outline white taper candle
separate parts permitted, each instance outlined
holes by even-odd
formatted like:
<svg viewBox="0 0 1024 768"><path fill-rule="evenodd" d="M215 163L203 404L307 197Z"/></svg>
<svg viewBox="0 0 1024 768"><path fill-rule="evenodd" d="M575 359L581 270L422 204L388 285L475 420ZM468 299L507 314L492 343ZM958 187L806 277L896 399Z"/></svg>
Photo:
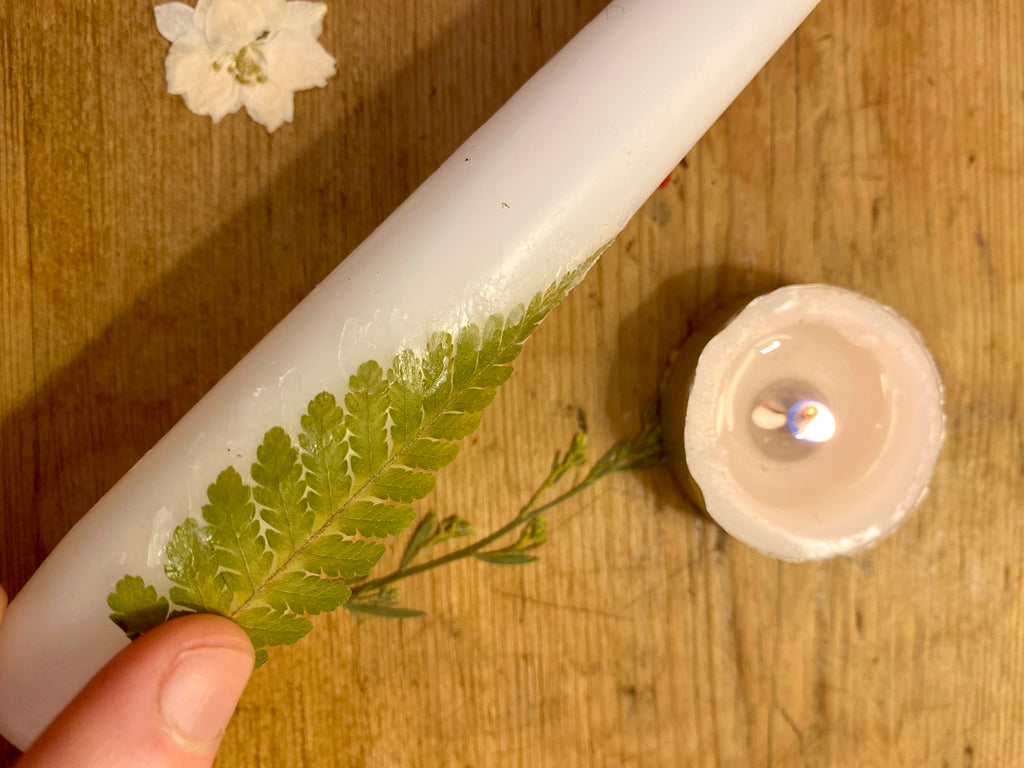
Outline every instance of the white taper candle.
<svg viewBox="0 0 1024 768"><path fill-rule="evenodd" d="M128 641L108 617L106 596L124 573L140 574L158 587L165 588L161 544L186 516L198 516L205 491L227 460L249 464L266 429L278 424L296 425L307 402L323 389L337 389L364 359L388 360L401 348L422 349L430 333L507 311L575 267L615 236L655 188L815 6L815 0L616 0L544 67L183 418L68 534L12 603L0 629L0 731L17 746L26 747L97 670Z"/></svg>

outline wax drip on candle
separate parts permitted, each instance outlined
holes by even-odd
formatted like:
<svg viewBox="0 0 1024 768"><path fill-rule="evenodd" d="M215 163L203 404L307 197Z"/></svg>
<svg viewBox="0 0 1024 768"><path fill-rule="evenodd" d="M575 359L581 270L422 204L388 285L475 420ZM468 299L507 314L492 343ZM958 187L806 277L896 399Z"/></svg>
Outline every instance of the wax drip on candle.
<svg viewBox="0 0 1024 768"><path fill-rule="evenodd" d="M835 417L824 396L808 384L794 380L777 381L764 389L755 400L750 412L750 424L755 442L772 458L779 460L795 460L808 455L818 446L831 440L837 430Z"/></svg>

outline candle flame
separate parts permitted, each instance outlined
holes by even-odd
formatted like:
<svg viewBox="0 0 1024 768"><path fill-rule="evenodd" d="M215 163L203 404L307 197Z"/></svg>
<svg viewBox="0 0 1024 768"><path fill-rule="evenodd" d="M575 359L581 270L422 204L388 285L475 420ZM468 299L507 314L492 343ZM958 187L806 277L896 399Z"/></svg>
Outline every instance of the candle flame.
<svg viewBox="0 0 1024 768"><path fill-rule="evenodd" d="M834 436L836 429L835 419L829 408L820 402L809 400L802 400L791 407L788 414L787 425L792 435L798 440L816 443L826 442Z"/></svg>

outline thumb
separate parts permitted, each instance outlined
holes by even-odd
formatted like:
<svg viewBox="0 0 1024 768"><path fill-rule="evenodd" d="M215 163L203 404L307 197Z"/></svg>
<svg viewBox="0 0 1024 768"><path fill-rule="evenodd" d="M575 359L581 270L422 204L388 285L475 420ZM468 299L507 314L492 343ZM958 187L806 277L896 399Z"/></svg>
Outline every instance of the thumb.
<svg viewBox="0 0 1024 768"><path fill-rule="evenodd" d="M141 637L112 659L44 732L17 764L17 768L44 768L73 765L82 768L122 768L144 765L150 768L210 768L224 730L253 669L253 649L245 633L229 620L213 615L194 615L170 621Z"/></svg>

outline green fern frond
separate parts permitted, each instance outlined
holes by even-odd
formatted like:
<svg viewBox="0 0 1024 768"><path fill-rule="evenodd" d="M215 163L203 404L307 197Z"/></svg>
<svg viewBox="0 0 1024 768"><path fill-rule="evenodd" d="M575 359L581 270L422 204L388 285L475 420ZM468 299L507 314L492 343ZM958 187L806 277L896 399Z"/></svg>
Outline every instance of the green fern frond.
<svg viewBox="0 0 1024 768"><path fill-rule="evenodd" d="M234 467L226 467L208 489L202 524L190 517L177 527L167 547L166 573L173 584L166 599L136 575L122 578L108 599L112 618L131 638L179 613L212 612L234 619L248 634L257 652L257 666L267 660L267 648L296 642L312 629L308 617L344 606L351 595L349 582L366 577L385 552L380 540L401 533L416 517L410 505L434 489L434 473L456 459L459 441L478 428L481 413L508 377L524 342L596 261L598 254L505 317L493 315L482 326L466 325L454 336L443 332L432 335L421 358L409 349L398 352L386 370L372 359L359 366L342 397L323 391L309 403L296 438L279 426L266 432L246 481ZM405 557L410 559L422 548L472 531L467 521L449 517L439 525L435 521ZM383 593L350 606L353 611L383 615L420 615L388 604ZM481 556L507 562L532 560L526 544Z"/></svg>

